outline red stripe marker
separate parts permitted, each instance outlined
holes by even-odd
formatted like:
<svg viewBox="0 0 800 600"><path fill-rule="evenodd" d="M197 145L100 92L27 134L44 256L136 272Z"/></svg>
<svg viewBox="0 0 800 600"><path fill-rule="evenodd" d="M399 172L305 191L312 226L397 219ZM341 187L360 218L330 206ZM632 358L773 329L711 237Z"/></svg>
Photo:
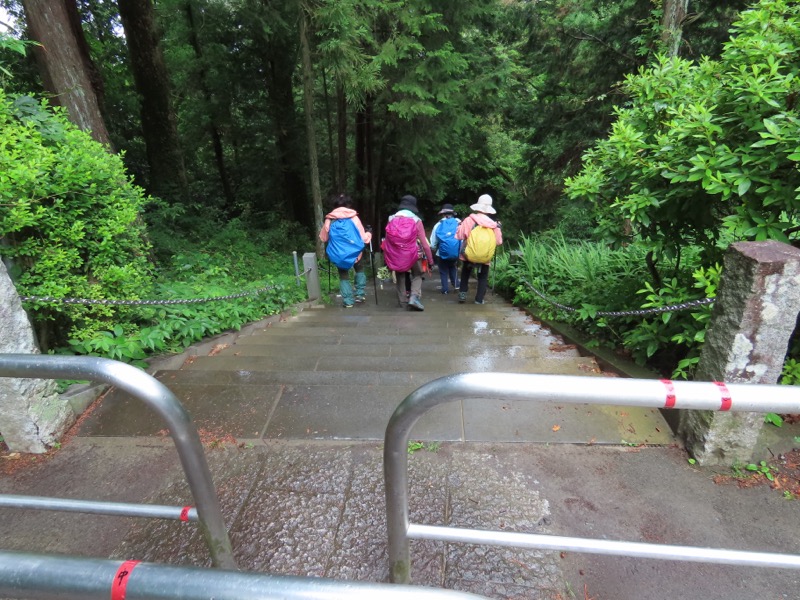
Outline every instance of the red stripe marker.
<svg viewBox="0 0 800 600"><path fill-rule="evenodd" d="M731 395L725 383L721 382L713 382L719 389L721 393L721 404L720 411L726 411L730 410L732 404L732 400Z"/></svg>
<svg viewBox="0 0 800 600"><path fill-rule="evenodd" d="M111 595L111 600L125 600L127 584L128 584L129 577L136 565L142 561L130 560L122 563L116 573L112 584Z"/></svg>
<svg viewBox="0 0 800 600"><path fill-rule="evenodd" d="M192 507L190 506L185 506L181 511L180 516L180 520L183 521L189 521L189 511L190 511Z"/></svg>
<svg viewBox="0 0 800 600"><path fill-rule="evenodd" d="M675 406L676 400L674 385L672 381L667 379L662 379L661 382L666 386L667 392L666 401L664 407L667 408L672 408Z"/></svg>

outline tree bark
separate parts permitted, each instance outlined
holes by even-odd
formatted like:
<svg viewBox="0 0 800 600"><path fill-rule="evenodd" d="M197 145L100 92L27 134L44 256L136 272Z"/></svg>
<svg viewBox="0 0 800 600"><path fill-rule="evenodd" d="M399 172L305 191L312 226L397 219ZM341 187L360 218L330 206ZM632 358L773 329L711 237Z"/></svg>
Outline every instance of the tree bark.
<svg viewBox="0 0 800 600"><path fill-rule="evenodd" d="M662 36L661 38L666 47L668 57L677 56L679 52L682 36L682 24L688 12L688 8L689 0L663 0Z"/></svg>
<svg viewBox="0 0 800 600"><path fill-rule="evenodd" d="M127 42L135 85L140 96L142 128L150 171L149 192L164 199L185 200L187 195L187 184L186 173L177 130L177 120L171 103L169 79L158 36L154 10L151 0L118 0L118 6Z"/></svg>
<svg viewBox="0 0 800 600"><path fill-rule="evenodd" d="M313 81L311 53L307 30L308 26L305 6L301 3L300 28L300 38L302 55L303 73L304 107L311 178L312 196L316 231L321 230L323 223L323 212L318 167L318 161L316 141L316 135L313 118L314 114L313 107ZM321 258L324 256L324 246L319 237L315 235L317 256Z"/></svg>
<svg viewBox="0 0 800 600"><path fill-rule="evenodd" d="M339 187L339 192L345 192L348 186L347 165L347 104L343 85L338 82L336 91L337 97L337 176Z"/></svg>
<svg viewBox="0 0 800 600"><path fill-rule="evenodd" d="M89 132L95 140L111 148L110 139L101 111L102 84L98 72L89 55L88 48L81 26L75 0L24 0L23 6L31 38L41 44L34 50L45 88L53 94L53 103L64 106L71 121L82 130Z"/></svg>

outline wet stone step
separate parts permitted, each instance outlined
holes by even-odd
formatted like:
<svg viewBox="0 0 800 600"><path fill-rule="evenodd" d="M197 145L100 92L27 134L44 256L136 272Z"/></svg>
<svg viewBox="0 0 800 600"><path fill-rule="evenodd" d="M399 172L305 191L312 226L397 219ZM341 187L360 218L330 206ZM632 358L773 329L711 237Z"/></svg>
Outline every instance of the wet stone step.
<svg viewBox="0 0 800 600"><path fill-rule="evenodd" d="M363 371L368 370L406 372L443 372L447 373L470 372L547 373L556 374L594 373L600 371L592 358L570 357L539 357L522 360L476 356L450 358L445 357L440 360L432 360L428 357L360 357L355 360L351 357L334 356L307 358L291 357L228 356L198 357L184 368L188 370L210 369L212 370L287 371Z"/></svg>
<svg viewBox="0 0 800 600"><path fill-rule="evenodd" d="M248 385L259 386L277 384L337 385L384 386L407 386L418 387L430 381L449 374L444 372L399 372L349 371L345 372L313 371L256 371L240 369L235 371L217 370L168 370L160 371L155 374L156 378L171 389L173 385L187 384L210 385Z"/></svg>
<svg viewBox="0 0 800 600"><path fill-rule="evenodd" d="M296 335L324 337L334 335L362 334L415 336L420 334L429 335L436 331L447 332L454 335L493 335L497 336L534 335L541 333L541 328L533 325L521 327L504 326L495 328L479 324L469 327L449 327L445 324L435 321L427 323L419 323L414 326L391 324L393 325L353 326L329 326L325 325L307 326L283 323L253 333L250 337L273 336L291 336Z"/></svg>
<svg viewBox="0 0 800 600"><path fill-rule="evenodd" d="M478 356L490 358L507 358L526 359L550 355L553 351L546 344L530 345L512 345L484 346L470 341L463 344L428 344L424 345L410 344L383 345L377 344L351 344L344 342L335 346L310 344L275 344L259 345L251 344L245 345L237 344L221 350L217 355L226 356L257 356L306 357L315 356L320 357L332 354L351 357L385 357L428 356L434 359L445 356ZM566 349L558 353L563 356L579 356L576 349Z"/></svg>
<svg viewBox="0 0 800 600"><path fill-rule="evenodd" d="M357 345L412 345L416 347L446 343L453 346L453 352L460 353L459 348L467 346L470 350L463 353L470 353L477 347L500 346L531 346L554 347L558 351L565 348L564 344L554 337L541 335L502 335L494 336L490 334L475 335L471 333L455 334L451 332L433 335L419 334L415 336L396 334L391 335L362 333L342 334L322 336L294 335L277 330L278 335L262 334L238 338L235 346L264 345L336 345L340 344Z"/></svg>

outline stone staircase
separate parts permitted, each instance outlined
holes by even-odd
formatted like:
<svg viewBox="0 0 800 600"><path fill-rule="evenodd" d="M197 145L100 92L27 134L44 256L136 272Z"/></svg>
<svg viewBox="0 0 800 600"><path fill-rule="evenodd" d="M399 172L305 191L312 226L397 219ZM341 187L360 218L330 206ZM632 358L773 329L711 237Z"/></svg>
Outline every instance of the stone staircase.
<svg viewBox="0 0 800 600"><path fill-rule="evenodd" d="M381 440L394 409L409 393L435 378L459 372L497 372L578 375L591 377L604 375L593 358L583 356L522 311L489 294L486 305L457 304L456 296L427 292L424 312L408 312L397 307L392 290L380 290L378 305L373 298L351 309L321 304L263 322L236 335L206 345L204 354L188 357L178 369L161 369L155 374L185 405L200 430L210 436L247 441L273 439L310 440ZM571 443L670 443L669 429L658 411L513 402L490 398L470 398L440 406L420 418L413 435L424 441L475 441ZM148 436L164 430L162 425L122 392L112 392L120 397L106 403L84 423L81 436Z"/></svg>

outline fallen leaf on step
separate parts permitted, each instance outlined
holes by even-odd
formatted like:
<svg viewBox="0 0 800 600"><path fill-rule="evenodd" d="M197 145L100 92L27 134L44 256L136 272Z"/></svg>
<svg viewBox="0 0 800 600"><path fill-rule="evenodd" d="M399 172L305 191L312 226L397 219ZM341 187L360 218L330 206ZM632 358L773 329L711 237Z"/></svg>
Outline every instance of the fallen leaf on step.
<svg viewBox="0 0 800 600"><path fill-rule="evenodd" d="M555 425L552 427L552 431L555 432L559 431L561 427L560 425Z"/></svg>

